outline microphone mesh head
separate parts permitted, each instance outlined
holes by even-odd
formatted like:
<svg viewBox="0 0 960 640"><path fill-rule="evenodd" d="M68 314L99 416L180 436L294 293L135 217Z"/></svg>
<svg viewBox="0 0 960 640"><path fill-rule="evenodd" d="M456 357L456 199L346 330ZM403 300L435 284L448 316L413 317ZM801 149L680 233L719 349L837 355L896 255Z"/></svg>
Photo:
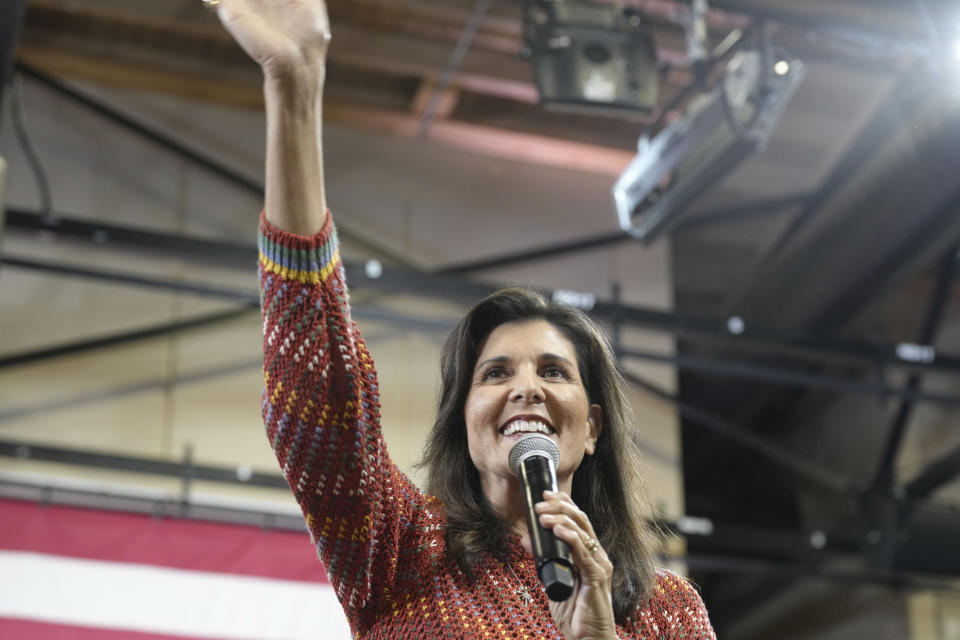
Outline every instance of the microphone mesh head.
<svg viewBox="0 0 960 640"><path fill-rule="evenodd" d="M559 467L560 455L559 449L555 442L546 436L541 434L532 434L523 436L514 444L509 453L509 465L514 474L518 474L521 460L529 455L541 455L552 459L554 463L554 468Z"/></svg>

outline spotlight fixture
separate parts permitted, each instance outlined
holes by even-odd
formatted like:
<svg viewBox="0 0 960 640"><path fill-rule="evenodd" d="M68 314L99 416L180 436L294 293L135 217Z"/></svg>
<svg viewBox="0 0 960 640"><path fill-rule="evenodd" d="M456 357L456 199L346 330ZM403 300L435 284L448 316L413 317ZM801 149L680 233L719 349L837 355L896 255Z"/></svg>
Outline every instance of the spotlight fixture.
<svg viewBox="0 0 960 640"><path fill-rule="evenodd" d="M550 108L591 112L649 112L656 108L659 84L656 54L652 35L641 12L633 8L593 2L589 0L525 0L524 9L525 40L532 57L534 77L543 104Z"/></svg>
<svg viewBox="0 0 960 640"><path fill-rule="evenodd" d="M695 97L682 115L652 138L643 135L638 142L638 153L621 175L612 189L620 229L647 244L682 223L688 205L728 175L751 155L762 150L805 74L804 64L795 60L789 63L784 74L771 73L762 51L738 51L727 66L726 74L713 90Z"/></svg>
<svg viewBox="0 0 960 640"><path fill-rule="evenodd" d="M775 63L774 68L774 72L779 76L785 76L789 73L790 67L790 63L785 60L780 60Z"/></svg>

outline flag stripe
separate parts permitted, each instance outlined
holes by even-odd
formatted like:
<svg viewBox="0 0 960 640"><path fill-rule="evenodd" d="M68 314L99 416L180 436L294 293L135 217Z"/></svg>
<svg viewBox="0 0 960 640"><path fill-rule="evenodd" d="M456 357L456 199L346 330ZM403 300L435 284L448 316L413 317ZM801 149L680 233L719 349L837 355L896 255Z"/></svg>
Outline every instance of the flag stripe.
<svg viewBox="0 0 960 640"><path fill-rule="evenodd" d="M291 580L327 583L327 578L307 533L263 529L253 527L48 505L12 500L0 500L0 549L24 551L92 559Z"/></svg>
<svg viewBox="0 0 960 640"><path fill-rule="evenodd" d="M221 640L301 640L324 638L350 639L349 627L331 587L325 584L165 568L147 565L87 560L18 551L0 551L0 618L27 620L67 625Z"/></svg>
<svg viewBox="0 0 960 640"><path fill-rule="evenodd" d="M184 640L184 636L177 636L145 633L141 631L109 630L101 628L84 627L18 619L0 618L0 639L41 640Z"/></svg>

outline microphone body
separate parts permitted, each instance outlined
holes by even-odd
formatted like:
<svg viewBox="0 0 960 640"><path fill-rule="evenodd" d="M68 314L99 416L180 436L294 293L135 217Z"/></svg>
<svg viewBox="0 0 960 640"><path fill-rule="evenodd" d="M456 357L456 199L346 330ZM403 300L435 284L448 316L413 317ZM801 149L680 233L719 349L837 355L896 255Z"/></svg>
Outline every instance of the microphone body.
<svg viewBox="0 0 960 640"><path fill-rule="evenodd" d="M510 465L521 484L527 524L538 574L545 587L548 597L554 601L564 601L572 594L575 584L572 558L569 546L549 529L540 525L534 506L541 501L544 490L557 490L556 467L559 460L559 449L553 441L543 435L530 435L520 439L510 451Z"/></svg>

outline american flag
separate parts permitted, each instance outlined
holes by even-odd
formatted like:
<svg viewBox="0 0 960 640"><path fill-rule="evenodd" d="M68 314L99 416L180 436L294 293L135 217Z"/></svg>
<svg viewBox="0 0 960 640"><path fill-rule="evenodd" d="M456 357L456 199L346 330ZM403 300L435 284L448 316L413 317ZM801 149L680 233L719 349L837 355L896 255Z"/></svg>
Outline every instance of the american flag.
<svg viewBox="0 0 960 640"><path fill-rule="evenodd" d="M350 639L349 626L306 533L300 533L235 525L184 520L0 499L0 640L130 640L197 639L238 640L265 640Z"/></svg>

